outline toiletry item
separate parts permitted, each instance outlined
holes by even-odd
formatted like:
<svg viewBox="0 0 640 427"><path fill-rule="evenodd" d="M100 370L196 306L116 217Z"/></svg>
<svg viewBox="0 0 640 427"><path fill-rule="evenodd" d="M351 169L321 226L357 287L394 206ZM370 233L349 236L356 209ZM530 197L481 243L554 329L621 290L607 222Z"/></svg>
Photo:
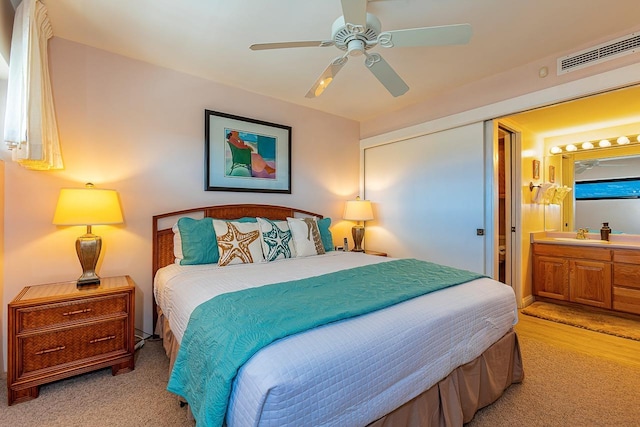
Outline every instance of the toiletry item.
<svg viewBox="0 0 640 427"><path fill-rule="evenodd" d="M348 251L348 239L345 237L343 240L343 251Z"/></svg>
<svg viewBox="0 0 640 427"><path fill-rule="evenodd" d="M601 239L601 240L605 240L608 241L611 230L607 222L604 222L602 227L600 231Z"/></svg>

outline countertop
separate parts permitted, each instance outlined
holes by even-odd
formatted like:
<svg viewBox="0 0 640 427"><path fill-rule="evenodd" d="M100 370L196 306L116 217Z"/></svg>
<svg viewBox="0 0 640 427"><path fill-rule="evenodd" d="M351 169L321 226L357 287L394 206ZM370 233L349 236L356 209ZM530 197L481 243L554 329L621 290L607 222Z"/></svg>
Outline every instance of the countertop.
<svg viewBox="0 0 640 427"><path fill-rule="evenodd" d="M576 233L572 232L539 232L530 234L530 243L542 243L563 245L599 247L629 249L636 249L640 250L640 235L624 234L612 234L609 241L600 240L600 233L590 233L584 234L588 239L576 239Z"/></svg>

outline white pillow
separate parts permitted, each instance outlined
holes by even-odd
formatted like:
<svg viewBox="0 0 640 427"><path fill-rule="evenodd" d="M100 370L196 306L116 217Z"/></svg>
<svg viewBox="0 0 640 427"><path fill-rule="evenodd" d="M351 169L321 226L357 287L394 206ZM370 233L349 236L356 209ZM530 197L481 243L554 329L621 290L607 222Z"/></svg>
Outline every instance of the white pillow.
<svg viewBox="0 0 640 427"><path fill-rule="evenodd" d="M284 220L276 221L258 217L257 220L259 225L260 231L262 248L264 256L267 262L274 261L278 259L283 259L296 257L296 252L292 234L287 221Z"/></svg>
<svg viewBox="0 0 640 427"><path fill-rule="evenodd" d="M288 225L292 233L297 257L311 256L326 253L323 245L316 218L287 218Z"/></svg>
<svg viewBox="0 0 640 427"><path fill-rule="evenodd" d="M217 220L213 221L220 257L218 263L221 266L244 263L255 263L264 261L258 223L241 222Z"/></svg>
<svg viewBox="0 0 640 427"><path fill-rule="evenodd" d="M181 236L177 222L172 227L173 234L174 232L173 241L174 255L175 259L174 262L179 265L182 259L184 258L182 250L182 243Z"/></svg>

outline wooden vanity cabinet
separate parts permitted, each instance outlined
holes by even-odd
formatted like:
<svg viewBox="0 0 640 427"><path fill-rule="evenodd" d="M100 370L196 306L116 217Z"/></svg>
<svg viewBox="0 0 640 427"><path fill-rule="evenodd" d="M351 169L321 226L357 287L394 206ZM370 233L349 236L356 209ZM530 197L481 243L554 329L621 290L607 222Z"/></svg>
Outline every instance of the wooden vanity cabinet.
<svg viewBox="0 0 640 427"><path fill-rule="evenodd" d="M636 314L640 314L640 250L634 250L618 249L614 251L613 278L613 309Z"/></svg>
<svg viewBox="0 0 640 427"><path fill-rule="evenodd" d="M570 260L570 301L602 308L612 309L612 284L611 279L612 273L612 265L610 262L579 260Z"/></svg>
<svg viewBox="0 0 640 427"><path fill-rule="evenodd" d="M534 276L533 291L534 295L560 300L569 301L569 260L553 256L538 255L534 253Z"/></svg>
<svg viewBox="0 0 640 427"><path fill-rule="evenodd" d="M534 295L553 299L573 302L608 309L612 309L612 250L603 248L534 243L533 248L533 291Z"/></svg>

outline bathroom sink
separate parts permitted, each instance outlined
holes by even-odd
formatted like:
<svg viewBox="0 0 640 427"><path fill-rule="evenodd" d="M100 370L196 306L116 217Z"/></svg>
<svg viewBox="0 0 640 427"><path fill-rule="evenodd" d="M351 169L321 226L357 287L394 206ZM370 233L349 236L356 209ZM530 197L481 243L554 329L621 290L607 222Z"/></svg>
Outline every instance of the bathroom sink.
<svg viewBox="0 0 640 427"><path fill-rule="evenodd" d="M580 239L568 237L554 237L552 240L569 242L579 244L608 244L609 242L604 240L586 239Z"/></svg>

